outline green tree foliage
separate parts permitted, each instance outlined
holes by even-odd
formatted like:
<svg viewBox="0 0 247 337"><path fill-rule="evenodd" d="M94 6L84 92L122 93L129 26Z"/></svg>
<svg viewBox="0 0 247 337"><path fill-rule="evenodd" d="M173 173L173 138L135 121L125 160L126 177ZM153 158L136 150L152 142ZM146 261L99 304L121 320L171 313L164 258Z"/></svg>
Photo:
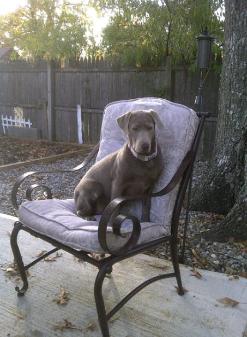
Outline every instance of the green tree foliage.
<svg viewBox="0 0 247 337"><path fill-rule="evenodd" d="M222 7L222 1L218 0L111 0L103 0L99 1L95 1L94 5L107 12L111 11L111 17L109 25L104 29L101 49L106 55L120 58L124 64L142 65L161 65L166 55L171 55L174 63L190 63L195 59L196 53L196 45L195 38L205 26L218 40L220 45L223 38L223 23L216 11ZM219 46L214 52L220 53Z"/></svg>
<svg viewBox="0 0 247 337"><path fill-rule="evenodd" d="M19 9L16 12L0 17L0 45L15 48L22 58L55 60L56 59L65 59L72 58L76 60L80 58L83 52L85 53L89 40L88 31L89 20L86 14L85 8L81 5L73 5L69 4L64 0L29 0L27 6Z"/></svg>

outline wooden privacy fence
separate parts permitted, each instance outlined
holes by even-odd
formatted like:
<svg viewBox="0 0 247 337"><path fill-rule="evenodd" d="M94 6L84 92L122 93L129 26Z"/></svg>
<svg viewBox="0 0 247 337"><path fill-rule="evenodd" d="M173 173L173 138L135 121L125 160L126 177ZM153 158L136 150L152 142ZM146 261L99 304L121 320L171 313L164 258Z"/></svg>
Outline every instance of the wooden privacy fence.
<svg viewBox="0 0 247 337"><path fill-rule="evenodd" d="M84 109L81 104L74 108L55 107L56 117L55 125L56 125L55 133L57 142L58 141L73 142L91 144L96 144L99 140L101 127L103 116L103 110L95 109ZM78 106L80 107L81 127L81 142L79 141L77 116Z"/></svg>
<svg viewBox="0 0 247 337"><path fill-rule="evenodd" d="M103 116L103 111L96 111L98 110L92 111L88 111L84 110L82 113L82 127L83 143L97 143L99 140L101 127Z"/></svg>
<svg viewBox="0 0 247 337"><path fill-rule="evenodd" d="M198 84L198 74L190 72L184 67L172 68L169 58L164 66L157 68L142 69L136 68L124 68L101 61L84 61L79 64L62 68L50 63L48 67L46 63L32 64L22 62L0 63L0 113L14 118L14 107L22 107L25 119L30 119L33 127L38 129L41 138L69 142L78 142L78 122L77 105L81 107L82 140L86 143L94 143L98 141L104 107L110 102L123 99L128 99L147 96L163 97L192 107ZM217 116L217 109L219 78L217 74L211 73L208 78L205 90L205 111L212 112L212 117L206 126L203 143L203 150L207 156L211 154ZM3 132L1 125L0 132Z"/></svg>

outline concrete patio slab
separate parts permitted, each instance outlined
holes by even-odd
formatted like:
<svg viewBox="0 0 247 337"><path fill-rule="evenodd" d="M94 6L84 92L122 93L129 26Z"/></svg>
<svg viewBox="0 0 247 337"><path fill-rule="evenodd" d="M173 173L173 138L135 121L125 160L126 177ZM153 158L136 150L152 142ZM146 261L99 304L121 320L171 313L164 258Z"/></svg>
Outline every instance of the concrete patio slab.
<svg viewBox="0 0 247 337"><path fill-rule="evenodd" d="M0 215L0 320L0 337L46 337L63 336L72 337L76 336L95 337L101 336L98 326L93 294L93 285L97 271L95 267L79 262L75 258L64 252L52 261L42 261L30 269L29 282L29 289L24 297L18 298L14 289L15 285L20 283L18 276L10 276L6 270L13 259L9 242L9 237L15 219L11 217ZM176 283L174 279L161 280L149 286L143 290L122 308L112 319L110 323L111 337L244 337L247 321L247 279L242 278L230 280L227 275L206 271L199 271L202 275L201 279L192 276L189 268L181 266L183 285L189 291L182 297L177 295L175 287ZM111 278L106 278L104 290L108 310L122 297L135 286L149 277L168 271L172 268L168 262L142 254L116 265ZM25 233L21 233L19 239L20 247L26 263L30 262L41 250L48 250L51 246L40 240L36 239ZM64 305L57 304L56 299L60 291L60 286L67 290L69 298L68 303ZM226 306L216 300L226 297L230 298L241 303L234 307Z"/></svg>

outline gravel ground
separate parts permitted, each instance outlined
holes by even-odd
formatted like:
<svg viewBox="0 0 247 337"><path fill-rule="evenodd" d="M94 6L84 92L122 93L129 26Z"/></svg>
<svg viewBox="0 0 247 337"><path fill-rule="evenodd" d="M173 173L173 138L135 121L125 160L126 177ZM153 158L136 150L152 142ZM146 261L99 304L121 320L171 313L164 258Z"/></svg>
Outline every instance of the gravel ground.
<svg viewBox="0 0 247 337"><path fill-rule="evenodd" d="M202 233L213 226L222 219L222 216L208 213L191 212L190 215L191 220L188 229L188 237L185 254L185 264L189 265L194 268L199 268L221 272L224 272L230 275L239 275L247 278L247 242L237 242L233 240L223 243L205 241L202 237ZM49 164L34 164L4 171L0 171L0 212L12 215L16 215L9 199L12 187L18 176L27 171L39 171L60 169L64 170L74 167L83 161L85 154L74 157L61 159ZM61 174L43 175L42 183L48 186L52 186L53 196L57 198L72 198L74 189L84 172L80 171L78 172ZM148 254L150 254L163 258L169 258L168 246L164 246L152 251ZM182 233L184 218L184 214L182 214L181 220L180 237ZM34 178L31 182L40 182L41 178ZM24 189L27 185L23 184ZM195 175L197 174L197 170L195 170Z"/></svg>
<svg viewBox="0 0 247 337"><path fill-rule="evenodd" d="M78 165L82 162L85 157L85 153L74 157L60 159L54 162L42 164L43 163L34 164L23 166L17 168L0 171L0 186L1 191L0 196L0 212L12 215L15 215L15 211L11 203L11 191L14 184L18 176L26 172L33 171L48 171L63 170L70 169ZM80 170L79 172L62 173L46 174L29 179L27 183L23 183L20 195L21 201L24 197L23 193L28 185L36 183L41 183L52 188L53 198L73 198L73 190L80 180L84 172Z"/></svg>

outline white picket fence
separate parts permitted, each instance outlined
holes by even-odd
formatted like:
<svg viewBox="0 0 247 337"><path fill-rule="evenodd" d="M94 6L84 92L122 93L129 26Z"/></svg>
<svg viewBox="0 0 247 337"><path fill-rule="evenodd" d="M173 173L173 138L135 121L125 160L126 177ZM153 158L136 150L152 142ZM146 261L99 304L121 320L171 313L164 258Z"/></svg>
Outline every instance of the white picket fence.
<svg viewBox="0 0 247 337"><path fill-rule="evenodd" d="M10 117L1 115L3 131L5 135L6 133L6 129L10 126L25 127L29 127L29 129L32 125L30 119L27 120L23 118Z"/></svg>

